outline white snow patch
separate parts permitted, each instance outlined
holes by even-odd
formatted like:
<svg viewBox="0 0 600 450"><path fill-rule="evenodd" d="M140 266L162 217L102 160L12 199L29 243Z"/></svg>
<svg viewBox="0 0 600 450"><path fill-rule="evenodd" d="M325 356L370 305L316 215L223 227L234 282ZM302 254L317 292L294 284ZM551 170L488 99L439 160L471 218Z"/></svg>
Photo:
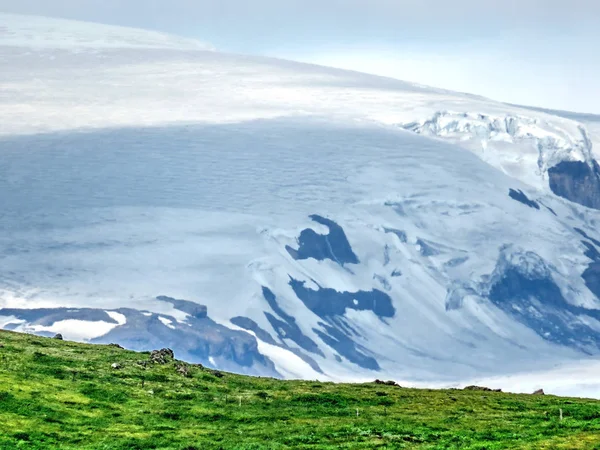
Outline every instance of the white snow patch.
<svg viewBox="0 0 600 450"><path fill-rule="evenodd" d="M245 332L255 337L257 342L259 352L271 360L275 366L277 372L287 379L313 379L323 381L330 381L331 378L314 370L311 366L291 351L281 347L266 343L258 338L254 332L250 331L229 323L226 326L232 329Z"/></svg>
<svg viewBox="0 0 600 450"><path fill-rule="evenodd" d="M274 364L278 372L287 379L312 379L324 381L329 381L330 377L317 372L307 363L294 353L286 349L270 344L264 342L257 338L258 348L260 353L268 357Z"/></svg>
<svg viewBox="0 0 600 450"><path fill-rule="evenodd" d="M171 329L176 329L176 327L172 325L174 323L170 319L160 316L159 315L158 320L166 326Z"/></svg>
<svg viewBox="0 0 600 450"><path fill-rule="evenodd" d="M120 313L113 311L105 311L111 318L117 322L119 326L127 324L127 320L126 316L121 313Z"/></svg>

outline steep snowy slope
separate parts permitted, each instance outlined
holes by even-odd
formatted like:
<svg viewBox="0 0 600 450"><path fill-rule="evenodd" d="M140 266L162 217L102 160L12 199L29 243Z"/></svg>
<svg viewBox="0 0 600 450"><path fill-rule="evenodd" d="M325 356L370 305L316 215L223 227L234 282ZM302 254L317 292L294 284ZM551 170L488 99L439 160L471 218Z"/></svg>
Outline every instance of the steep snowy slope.
<svg viewBox="0 0 600 450"><path fill-rule="evenodd" d="M351 379L395 378L410 381L453 383L477 377L505 376L595 359L600 352L600 234L595 234L600 213L553 194L550 181L552 169L577 160L594 169L594 140L578 121L473 97L367 75L284 61L195 50L173 38L164 48L132 48L132 41L147 41L140 32L74 52L61 43L39 48L19 36L23 29L41 39L57 25L50 19L26 19L0 15L0 24L12 37L0 50L6 69L0 72L0 226L0 327L99 342L118 342L138 350L170 345L180 357L216 367L248 373L314 378ZM83 25L61 23L61 36L76 35ZM94 43L113 29L94 26Z"/></svg>

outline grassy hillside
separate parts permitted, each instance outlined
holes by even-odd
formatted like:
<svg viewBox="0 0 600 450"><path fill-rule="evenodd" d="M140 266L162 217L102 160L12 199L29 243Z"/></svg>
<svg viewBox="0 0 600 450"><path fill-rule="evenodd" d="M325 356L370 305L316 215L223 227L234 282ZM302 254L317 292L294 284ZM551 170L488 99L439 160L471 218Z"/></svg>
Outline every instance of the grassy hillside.
<svg viewBox="0 0 600 450"><path fill-rule="evenodd" d="M184 364L159 354L155 359L164 359L167 363L151 362L150 353L136 353L109 346L86 345L0 331L0 448L5 449L266 449L302 448L325 449L402 448L445 449L493 449L516 448L541 449L600 449L600 401L489 392L453 390L442 391L409 389L373 383L357 385L278 380L234 375ZM564 412L564 421L559 420L559 408Z"/></svg>

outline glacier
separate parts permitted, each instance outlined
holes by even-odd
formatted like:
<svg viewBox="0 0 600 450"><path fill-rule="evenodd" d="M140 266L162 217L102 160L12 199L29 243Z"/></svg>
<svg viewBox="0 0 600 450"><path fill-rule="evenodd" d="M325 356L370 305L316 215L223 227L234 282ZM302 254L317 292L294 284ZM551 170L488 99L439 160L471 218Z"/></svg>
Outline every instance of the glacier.
<svg viewBox="0 0 600 450"><path fill-rule="evenodd" d="M140 351L169 345L179 357L220 369L263 376L358 381L389 377L407 385L456 386L477 379L507 389L529 389L547 381L546 392L600 396L600 378L592 375L600 360L600 214L594 191L600 184L596 151L600 136L595 118L544 111L370 75L274 59L220 53L201 43L154 33L58 20L0 14L0 155L0 327L49 336L59 331L68 339L105 343L115 342Z"/></svg>

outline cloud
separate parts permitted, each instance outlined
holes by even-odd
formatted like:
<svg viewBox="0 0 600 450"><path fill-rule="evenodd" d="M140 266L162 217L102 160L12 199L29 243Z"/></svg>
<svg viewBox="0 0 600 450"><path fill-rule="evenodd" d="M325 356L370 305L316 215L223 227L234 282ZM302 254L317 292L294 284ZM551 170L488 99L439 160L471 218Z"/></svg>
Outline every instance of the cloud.
<svg viewBox="0 0 600 450"><path fill-rule="evenodd" d="M222 51L263 54L355 69L486 95L502 100L600 113L600 95L596 80L600 71L600 54L595 47L600 40L600 0L505 0L501 3L481 0L151 0L0 0L0 11L52 16L153 29L209 41Z"/></svg>
<svg viewBox="0 0 600 450"><path fill-rule="evenodd" d="M345 43L357 41L370 42L443 39L456 41L466 37L492 37L516 28L542 30L553 29L556 33L583 28L598 28L600 21L600 2L593 0L504 0L501 5L497 2L476 0L208 0L20 0L0 0L0 11L18 13L43 15L154 29L182 34L222 44L242 51L267 48L275 42L295 40L297 47L335 42Z"/></svg>
<svg viewBox="0 0 600 450"><path fill-rule="evenodd" d="M309 19L315 24L327 24L335 28L344 28L349 24L381 24L402 26L427 25L433 24L451 27L459 23L477 27L476 19L488 24L498 24L508 26L545 24L549 21L562 24L574 24L600 18L600 2L593 0L505 0L501 3L477 0L317 0L172 0L168 2L161 0L18 0L0 0L0 11L30 14L37 14L89 20L97 19L124 22L141 22L154 23L157 27L209 21L256 24L269 22L273 25L304 21L303 26L310 27Z"/></svg>

